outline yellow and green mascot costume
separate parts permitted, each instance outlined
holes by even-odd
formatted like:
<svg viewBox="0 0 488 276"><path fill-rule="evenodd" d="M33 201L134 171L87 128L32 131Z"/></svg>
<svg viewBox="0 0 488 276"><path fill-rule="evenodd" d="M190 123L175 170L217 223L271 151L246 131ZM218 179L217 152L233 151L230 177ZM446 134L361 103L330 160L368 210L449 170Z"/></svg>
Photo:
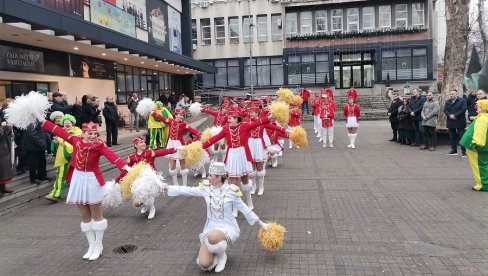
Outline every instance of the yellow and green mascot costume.
<svg viewBox="0 0 488 276"><path fill-rule="evenodd" d="M52 140L51 147L52 152L56 152L54 167L56 168L56 175L52 191L45 197L48 199L54 201L58 201L63 195L65 189L67 185L67 181L65 180L66 172L67 172L73 150L73 146L59 137L56 137L56 142ZM64 125L65 121L68 120L72 123L72 127L68 131L70 134L80 136L82 135L82 130L75 126L76 120L74 116L68 114L64 114L61 119L61 125L65 126Z"/></svg>
<svg viewBox="0 0 488 276"><path fill-rule="evenodd" d="M159 147L165 148L168 138L169 127L167 125L151 116L148 116L148 130L150 137L150 142L149 147L152 149L156 149ZM164 117L169 118L173 118L171 112L166 109L160 101L156 101L154 111L160 114Z"/></svg>
<svg viewBox="0 0 488 276"><path fill-rule="evenodd" d="M466 148L475 183L473 190L480 191L488 191L488 147L487 143L488 121L488 100L480 100L476 103L478 110L478 114L475 120L471 123L459 143Z"/></svg>

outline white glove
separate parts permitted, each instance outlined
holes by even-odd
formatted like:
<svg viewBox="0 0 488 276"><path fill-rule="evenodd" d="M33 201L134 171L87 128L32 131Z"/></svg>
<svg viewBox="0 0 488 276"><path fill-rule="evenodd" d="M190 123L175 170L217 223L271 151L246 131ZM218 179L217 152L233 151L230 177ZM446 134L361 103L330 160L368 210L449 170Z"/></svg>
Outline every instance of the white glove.
<svg viewBox="0 0 488 276"><path fill-rule="evenodd" d="M288 134L291 133L292 129L291 127L288 127L285 132Z"/></svg>
<svg viewBox="0 0 488 276"><path fill-rule="evenodd" d="M1 123L1 125L2 127L7 126L7 122L5 121Z"/></svg>
<svg viewBox="0 0 488 276"><path fill-rule="evenodd" d="M260 220L259 219L259 224L264 230L268 230L267 229L269 225L269 224L266 223Z"/></svg>
<svg viewBox="0 0 488 276"><path fill-rule="evenodd" d="M127 165L126 165L122 168L126 171L129 172L133 169L129 166Z"/></svg>

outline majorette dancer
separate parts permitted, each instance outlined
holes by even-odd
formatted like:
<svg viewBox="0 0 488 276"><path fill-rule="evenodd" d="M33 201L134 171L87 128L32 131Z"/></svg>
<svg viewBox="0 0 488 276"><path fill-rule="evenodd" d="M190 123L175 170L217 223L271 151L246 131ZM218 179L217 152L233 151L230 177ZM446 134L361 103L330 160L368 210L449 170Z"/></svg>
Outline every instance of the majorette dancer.
<svg viewBox="0 0 488 276"><path fill-rule="evenodd" d="M241 188L246 195L248 207L253 210L251 191L252 185L249 180L249 174L253 172L252 162L253 160L249 147L248 142L251 130L261 125L269 123L269 118L260 118L250 123L242 123L242 115L236 108L229 108L228 115L228 120L229 124L223 127L222 131L205 142L203 144L203 148L207 148L222 139L225 138L227 142L228 149L225 162L226 164L226 169L229 174L229 180L231 184L238 185L240 180L242 181Z"/></svg>
<svg viewBox="0 0 488 276"><path fill-rule="evenodd" d="M183 120L185 112L183 109L177 108L175 110L175 119L168 119L155 112L151 112L151 116L169 125L169 139L166 147L177 149L185 144L183 138L183 134L186 132L190 133L195 136L200 137L200 132L196 129L190 127L188 123ZM180 163L180 173L182 177L182 185L185 186L187 185L187 178L189 170L185 165L185 160L181 156L179 150L178 152L164 156L169 158L169 174L171 175L174 185L178 185L177 175L178 171L177 172L176 162L179 161Z"/></svg>
<svg viewBox="0 0 488 276"><path fill-rule="evenodd" d="M201 112L206 113L214 117L212 129L212 134L219 133L223 126L225 126L228 122L227 117L227 113L229 101L228 97L224 97L223 103L222 103L220 111L216 111L206 108L202 108ZM219 161L219 156L222 156L222 162L225 158L226 148L225 142L223 140L215 144L211 149L213 155L216 161Z"/></svg>
<svg viewBox="0 0 488 276"><path fill-rule="evenodd" d="M272 124L267 123L259 126L251 130L250 135L248 142L249 148L251 153L252 159L253 172L249 176L252 181L252 185L251 194L254 194L256 189L256 183L257 181L258 195L262 195L264 192L264 178L266 174L264 163L267 157L266 146L264 138L265 133L264 129L272 129L286 134L286 129ZM257 121L260 117L261 106L259 102L255 102L255 103L251 105L249 110L250 120L251 123ZM269 136L268 138L268 144L269 142Z"/></svg>
<svg viewBox="0 0 488 276"><path fill-rule="evenodd" d="M323 146L325 149L327 146L327 140L329 140L329 147L333 148L334 132L335 107L335 106L331 105L331 103L328 98L324 98L324 99L321 104L320 109L320 114L321 124L322 130L321 130Z"/></svg>
<svg viewBox="0 0 488 276"><path fill-rule="evenodd" d="M270 140L270 144L266 149L269 155L269 160L271 160L271 167L275 168L278 164L278 158L283 149L283 142L284 142L281 138L289 138L288 134L286 132L282 132L275 129L270 128L266 128L266 132ZM270 120L270 124L276 125L276 121L274 118Z"/></svg>
<svg viewBox="0 0 488 276"><path fill-rule="evenodd" d="M102 201L106 193L103 185L105 184L100 168L99 163L100 156L105 156L111 163L116 165L119 170L124 170L129 171L130 167L116 154L108 148L104 141L97 138L98 130L98 125L92 122L82 124L83 137L72 135L63 128L45 120L41 120L43 129L59 137L73 145L73 151L72 156L66 177L66 179L70 184L70 188L68 193L66 202L69 204L74 204L78 205L82 216L81 231L86 235L89 245L89 249L83 257L83 259L94 260L98 259L103 250L103 246L102 242L104 233L107 228L107 220L103 218L102 211Z"/></svg>
<svg viewBox="0 0 488 276"><path fill-rule="evenodd" d="M355 142L357 135L357 128L359 127L358 120L359 122L360 113L360 109L358 105L354 103L354 99L355 98L352 97L348 98L348 102L349 103L344 106L344 116L346 119L346 126L350 143L350 144L346 147L355 149Z"/></svg>
<svg viewBox="0 0 488 276"><path fill-rule="evenodd" d="M168 196L191 196L204 198L207 206L207 219L203 231L199 236L200 246L197 263L203 271L210 271L215 268L215 272L220 272L224 270L226 265L227 257L226 251L228 246L235 242L240 237L240 229L232 211L233 209L238 210L243 214L250 225L254 225L257 221L262 228L267 229L268 225L260 220L258 216L241 200L239 188L233 184L226 184L225 181L227 176L226 165L220 162L213 162L209 169L209 178L199 187L184 187L166 186ZM232 151L231 144L229 144L230 149Z"/></svg>
<svg viewBox="0 0 488 276"><path fill-rule="evenodd" d="M320 93L315 93L315 98L313 99L311 104L312 108L312 112L314 120L314 133L317 133L317 138L319 138L321 136L319 131L321 130L321 125L319 120L320 118L319 110L320 100Z"/></svg>
<svg viewBox="0 0 488 276"><path fill-rule="evenodd" d="M353 98L354 102L356 102L358 97L357 90L353 87L351 87L347 92L347 97L349 98Z"/></svg>
<svg viewBox="0 0 488 276"><path fill-rule="evenodd" d="M290 116L288 125L289 127L293 127L300 126L301 110L301 108L296 105L292 103L290 103ZM289 140L289 148L291 149L293 146L293 144L291 140Z"/></svg>
<svg viewBox="0 0 488 276"><path fill-rule="evenodd" d="M177 151L173 148L169 148L156 150L147 149L146 140L144 136L140 136L133 139L133 145L136 151L132 154L128 156L127 161L128 165L132 167L134 165L142 161L150 165L153 170L157 171L154 163L156 157L159 157L174 153ZM148 199L143 201L137 198L133 198L133 203L134 207L141 207L141 213L143 214L149 211L148 219L153 219L155 215L154 197L149 197ZM115 181L119 183L122 178L127 174L124 170Z"/></svg>

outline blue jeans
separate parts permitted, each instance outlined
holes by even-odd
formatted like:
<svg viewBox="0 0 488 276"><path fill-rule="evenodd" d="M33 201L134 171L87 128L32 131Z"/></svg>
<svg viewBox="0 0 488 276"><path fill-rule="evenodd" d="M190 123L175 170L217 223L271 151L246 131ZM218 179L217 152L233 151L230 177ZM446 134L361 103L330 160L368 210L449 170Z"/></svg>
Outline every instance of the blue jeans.
<svg viewBox="0 0 488 276"><path fill-rule="evenodd" d="M308 101L304 101L302 104L301 110L302 108L302 113L303 115L306 107L307 113L308 114L310 114L309 110L309 106Z"/></svg>
<svg viewBox="0 0 488 276"><path fill-rule="evenodd" d="M414 136L415 144L416 144L420 145L424 143L423 138L423 130L422 121L412 121L413 128L414 132Z"/></svg>

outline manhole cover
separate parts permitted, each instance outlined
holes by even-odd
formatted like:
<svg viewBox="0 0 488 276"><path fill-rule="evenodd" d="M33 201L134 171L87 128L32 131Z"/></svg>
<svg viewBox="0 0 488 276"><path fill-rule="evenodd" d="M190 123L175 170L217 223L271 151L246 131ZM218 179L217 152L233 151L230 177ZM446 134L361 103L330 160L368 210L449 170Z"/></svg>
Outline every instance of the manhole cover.
<svg viewBox="0 0 488 276"><path fill-rule="evenodd" d="M113 249L113 252L119 254L125 254L133 252L139 248L135 245L123 245L118 247L117 247Z"/></svg>

